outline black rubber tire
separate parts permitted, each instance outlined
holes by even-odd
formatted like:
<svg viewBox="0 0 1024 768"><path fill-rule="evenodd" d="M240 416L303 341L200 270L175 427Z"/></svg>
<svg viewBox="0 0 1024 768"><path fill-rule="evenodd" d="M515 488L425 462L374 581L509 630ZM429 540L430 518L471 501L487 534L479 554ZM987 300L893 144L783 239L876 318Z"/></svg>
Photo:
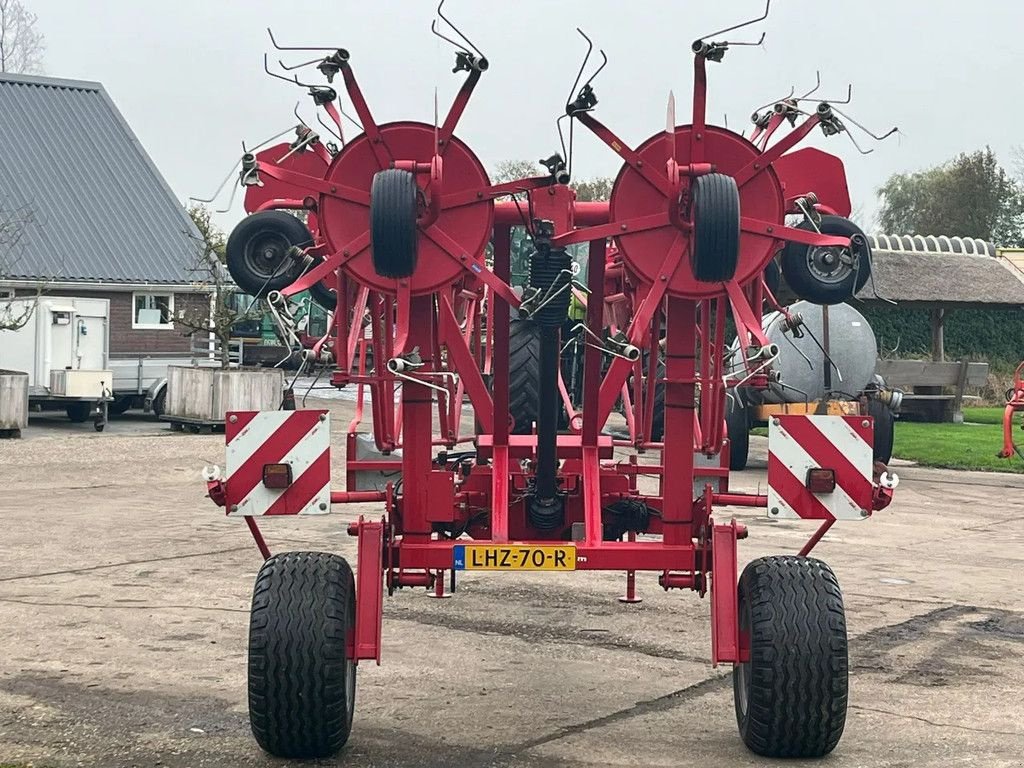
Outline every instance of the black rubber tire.
<svg viewBox="0 0 1024 768"><path fill-rule="evenodd" d="M291 246L306 248L313 244L313 238L305 224L297 218L284 211L269 210L248 215L232 230L226 245L226 262L229 273L238 287L246 293L259 298L266 296L269 292L285 288L293 283L302 273L302 264L288 256Z"/></svg>
<svg viewBox="0 0 1024 768"><path fill-rule="evenodd" d="M540 327L531 320L517 318L510 321L509 336L509 407L513 422L511 428L511 434L531 434L538 415L540 380Z"/></svg>
<svg viewBox="0 0 1024 768"><path fill-rule="evenodd" d="M751 751L767 757L820 757L834 750L844 730L848 697L848 659L846 623L841 590L831 567L818 559L795 556L770 556L752 561L744 570L738 586L740 631L749 638L750 661L733 667L735 709L741 737Z"/></svg>
<svg viewBox="0 0 1024 768"><path fill-rule="evenodd" d="M94 424L94 430L97 432L103 432L105 427L105 423L97 422L95 423Z"/></svg>
<svg viewBox="0 0 1024 768"><path fill-rule="evenodd" d="M132 397L121 397L119 398L115 398L112 402L108 403L108 413L114 415L122 415L130 409L132 405Z"/></svg>
<svg viewBox="0 0 1024 768"><path fill-rule="evenodd" d="M748 463L750 430L750 409L742 400L743 395L738 389L731 389L726 397L725 414L727 436L730 442L729 465L730 470L737 471L745 469Z"/></svg>
<svg viewBox="0 0 1024 768"><path fill-rule="evenodd" d="M321 280L311 286L309 290L310 296L314 302L327 311L335 311L337 304L337 300L336 291L330 288ZM309 270L315 269L322 262L322 258L316 258ZM336 281L336 276L333 272L329 278Z"/></svg>
<svg viewBox="0 0 1024 768"><path fill-rule="evenodd" d="M816 304L833 305L848 301L863 288L870 276L870 259L861 257L856 270L850 269L841 272L832 280L827 280L815 273L809 262L813 255L811 246L790 241L784 249L781 258L781 270L788 286L800 298ZM827 215L821 217L819 227L822 234L844 236L863 235L862 231L855 223L843 217ZM816 231L810 221L806 220L796 227L808 231Z"/></svg>
<svg viewBox="0 0 1024 768"><path fill-rule="evenodd" d="M778 264L774 258L768 262L763 272L763 280L766 286L773 296L778 297L781 278L781 273Z"/></svg>
<svg viewBox="0 0 1024 768"><path fill-rule="evenodd" d="M654 442L660 442L664 440L665 416L665 386L664 381L666 374L666 369L664 357L659 348L659 352L655 372L658 381L655 385L653 414L651 428L651 433L648 439ZM649 366L650 352L645 350L643 366L645 375L649 375Z"/></svg>
<svg viewBox="0 0 1024 768"><path fill-rule="evenodd" d="M284 758L313 758L333 756L346 742L351 731L355 692L355 664L347 658L346 647L355 629L355 589L352 569L344 558L334 554L314 552L293 552L276 555L263 563L254 586L249 632L248 693L251 730L260 746L270 754Z"/></svg>
<svg viewBox="0 0 1024 768"><path fill-rule="evenodd" d="M415 177L411 172L399 169L386 169L375 174L372 183L370 196L371 240L371 253L375 271L382 277L399 279L411 276L416 269L418 232L417 228L418 190Z"/></svg>
<svg viewBox="0 0 1024 768"><path fill-rule="evenodd" d="M73 423L83 423L89 419L93 408L92 403L84 402L74 402L68 404L65 409L69 420Z"/></svg>
<svg viewBox="0 0 1024 768"><path fill-rule="evenodd" d="M153 414L158 418L165 413L167 388L165 385L153 400L151 406Z"/></svg>
<svg viewBox="0 0 1024 768"><path fill-rule="evenodd" d="M874 461L888 464L892 457L894 446L894 433L895 415L889 407L880 401L872 398L868 400L867 410L869 416L873 417L874 425L873 454Z"/></svg>
<svg viewBox="0 0 1024 768"><path fill-rule="evenodd" d="M740 242L740 206L738 189L734 178L725 174L712 173L696 177L691 188L691 201L693 216L693 249L691 255L691 266L697 281L711 283L726 281L734 277L738 263Z"/></svg>

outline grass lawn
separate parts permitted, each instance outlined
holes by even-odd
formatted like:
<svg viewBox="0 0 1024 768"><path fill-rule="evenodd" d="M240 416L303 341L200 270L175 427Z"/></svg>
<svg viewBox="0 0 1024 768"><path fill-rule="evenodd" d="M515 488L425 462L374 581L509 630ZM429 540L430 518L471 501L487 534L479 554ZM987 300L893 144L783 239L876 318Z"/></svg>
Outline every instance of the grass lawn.
<svg viewBox="0 0 1024 768"><path fill-rule="evenodd" d="M903 459L911 460L925 466L959 469L1024 473L1024 461L1017 457L1002 459L996 455L1002 448L1001 408L974 408L965 410L965 424L937 424L896 421L894 456ZM1020 422L1019 417L1015 421L1015 440L1024 445L1024 433L1018 427Z"/></svg>

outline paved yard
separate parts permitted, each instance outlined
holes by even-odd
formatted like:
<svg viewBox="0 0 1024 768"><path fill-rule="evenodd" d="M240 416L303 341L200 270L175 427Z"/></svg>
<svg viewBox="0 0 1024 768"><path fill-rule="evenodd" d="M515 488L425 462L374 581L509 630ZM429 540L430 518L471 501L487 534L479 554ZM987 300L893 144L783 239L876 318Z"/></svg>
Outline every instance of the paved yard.
<svg viewBox="0 0 1024 768"><path fill-rule="evenodd" d="M51 420L34 420L23 441L0 441L0 764L47 766L282 766L259 752L248 731L245 698L245 651L249 594L260 560L241 521L225 519L205 497L198 472L205 463L223 463L222 437L180 434L136 416L114 421L103 434ZM665 594L649 576L639 583L644 602L630 607L615 601L624 586L620 575L492 576L463 578L456 598L439 602L407 590L385 602L383 667L360 666L355 732L337 763L355 766L599 766L764 765L744 749L736 733L729 671L710 667L708 604L689 593ZM845 737L824 766L1020 766L1024 752L1024 554L1024 477L907 469L894 506L866 522L838 525L816 552L834 565L845 591L851 640L851 705ZM268 536L273 549L329 548L352 554L344 524L360 512L379 513L373 505L318 519L274 521ZM797 550L810 528L738 512L751 528L740 558ZM733 480L737 487L764 487L763 460ZM351 404L332 400L335 431L343 429Z"/></svg>

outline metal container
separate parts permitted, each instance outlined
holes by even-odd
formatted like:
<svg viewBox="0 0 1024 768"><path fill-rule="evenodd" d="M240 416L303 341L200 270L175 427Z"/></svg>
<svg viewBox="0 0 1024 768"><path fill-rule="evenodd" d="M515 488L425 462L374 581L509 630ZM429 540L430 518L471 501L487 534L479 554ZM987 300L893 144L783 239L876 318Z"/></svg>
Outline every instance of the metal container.
<svg viewBox="0 0 1024 768"><path fill-rule="evenodd" d="M818 343L824 345L824 311L827 311L829 327L828 340L829 356L835 365L831 372L831 395L841 399L854 397L873 380L877 359L877 344L873 331L865 318L849 304L841 304L824 307L802 301L788 307L791 314L801 313L804 323L802 338L794 338L791 332L783 332L783 317L779 312L764 316L762 325L769 340L780 348L779 358L772 367L781 374L781 380L762 395L767 403L797 402L825 398L825 357Z"/></svg>
<svg viewBox="0 0 1024 768"><path fill-rule="evenodd" d="M0 437L20 437L21 430L28 426L28 402L29 374L25 372L6 370L0 369Z"/></svg>

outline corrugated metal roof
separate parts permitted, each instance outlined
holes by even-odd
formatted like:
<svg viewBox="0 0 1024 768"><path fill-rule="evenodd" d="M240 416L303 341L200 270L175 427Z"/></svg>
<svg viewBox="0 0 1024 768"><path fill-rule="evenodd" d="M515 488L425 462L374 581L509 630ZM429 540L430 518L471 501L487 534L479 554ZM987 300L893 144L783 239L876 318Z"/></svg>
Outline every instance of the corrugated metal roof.
<svg viewBox="0 0 1024 768"><path fill-rule="evenodd" d="M10 211L25 204L32 212L34 222L27 228L6 279L56 279L64 281L155 283L189 283L194 279L190 271L197 257L193 224L100 83L21 75L1 74L0 79L0 191L0 207Z"/></svg>

